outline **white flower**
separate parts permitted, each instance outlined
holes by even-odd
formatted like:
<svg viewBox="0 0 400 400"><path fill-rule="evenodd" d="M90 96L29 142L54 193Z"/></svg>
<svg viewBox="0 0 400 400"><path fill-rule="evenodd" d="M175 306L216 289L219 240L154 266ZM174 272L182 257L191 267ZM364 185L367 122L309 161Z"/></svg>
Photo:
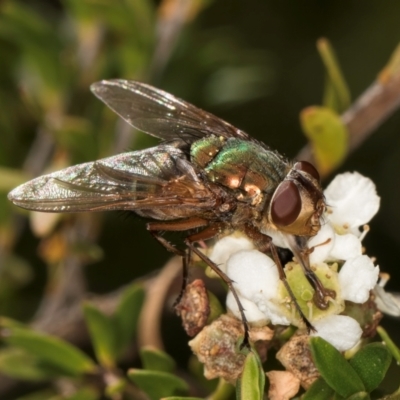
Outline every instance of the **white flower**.
<svg viewBox="0 0 400 400"><path fill-rule="evenodd" d="M376 192L376 188L373 182L369 179L356 172L348 173L337 175L324 192L325 197L328 208L327 216L338 232L345 232L350 231L354 233L359 232L359 227L369 222L379 209L380 199Z"/></svg>
<svg viewBox="0 0 400 400"><path fill-rule="evenodd" d="M354 347L360 340L362 333L362 329L356 320L348 316L342 315L330 315L325 318L315 322L314 325L317 331L312 333L312 336L317 336L321 337L331 344L340 351L345 351Z"/></svg>
<svg viewBox="0 0 400 400"><path fill-rule="evenodd" d="M339 281L341 286L343 299L358 303L363 303L367 301L369 297L369 291L375 287L379 276L379 267L374 265L371 259L365 255L361 255L348 260L344 264L340 270L339 275Z"/></svg>
<svg viewBox="0 0 400 400"><path fill-rule="evenodd" d="M326 261L345 261L362 255L362 248L360 227L369 222L379 209L380 199L376 192L375 185L370 179L363 176L356 172L353 173L346 173L336 176L335 178L324 192L327 206L327 210L322 219L322 225L320 230L317 235L310 239L308 247L314 250L310 255L310 263L315 264Z"/></svg>

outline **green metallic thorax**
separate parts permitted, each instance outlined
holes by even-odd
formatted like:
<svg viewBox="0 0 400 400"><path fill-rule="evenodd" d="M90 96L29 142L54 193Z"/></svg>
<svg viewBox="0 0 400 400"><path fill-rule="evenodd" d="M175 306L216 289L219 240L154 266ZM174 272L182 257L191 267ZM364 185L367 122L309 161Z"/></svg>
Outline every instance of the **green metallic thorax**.
<svg viewBox="0 0 400 400"><path fill-rule="evenodd" d="M191 162L204 170L208 179L212 182L222 185L236 192L238 200L249 202L256 205L271 197L278 184L285 178L291 166L274 152L263 147L257 143L235 138L226 139L215 137L208 137L195 142L191 148Z"/></svg>

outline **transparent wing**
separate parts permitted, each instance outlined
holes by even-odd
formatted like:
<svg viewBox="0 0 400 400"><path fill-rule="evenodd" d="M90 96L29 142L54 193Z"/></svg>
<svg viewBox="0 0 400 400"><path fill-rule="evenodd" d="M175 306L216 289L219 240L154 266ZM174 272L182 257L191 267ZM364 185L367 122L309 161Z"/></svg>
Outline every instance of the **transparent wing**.
<svg viewBox="0 0 400 400"><path fill-rule="evenodd" d="M190 143L204 136L213 135L227 137L235 137L255 141L247 134L219 118L163 91L143 83L125 80L104 80L91 85L92 92L109 107L136 129L165 140L173 140L180 139L186 142Z"/></svg>
<svg viewBox="0 0 400 400"><path fill-rule="evenodd" d="M162 145L141 151L125 153L97 161L73 166L32 180L18 187L8 194L9 199L15 204L26 209L45 212L68 212L118 210L136 210L176 206L183 207L209 207L209 193L204 186L198 179L195 172L182 151L172 146Z"/></svg>

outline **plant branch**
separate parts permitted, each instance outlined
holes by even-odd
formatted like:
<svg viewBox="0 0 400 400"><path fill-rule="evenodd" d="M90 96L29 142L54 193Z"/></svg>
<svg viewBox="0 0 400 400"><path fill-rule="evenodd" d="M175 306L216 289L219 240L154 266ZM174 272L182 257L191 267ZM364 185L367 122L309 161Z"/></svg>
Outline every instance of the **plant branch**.
<svg viewBox="0 0 400 400"><path fill-rule="evenodd" d="M348 152L349 154L355 150L381 125L400 107L400 71L398 71L388 77L381 74L375 82L365 91L361 95L341 117L344 124L347 127L349 136L349 143ZM313 162L312 147L308 144L299 152L296 158Z"/></svg>

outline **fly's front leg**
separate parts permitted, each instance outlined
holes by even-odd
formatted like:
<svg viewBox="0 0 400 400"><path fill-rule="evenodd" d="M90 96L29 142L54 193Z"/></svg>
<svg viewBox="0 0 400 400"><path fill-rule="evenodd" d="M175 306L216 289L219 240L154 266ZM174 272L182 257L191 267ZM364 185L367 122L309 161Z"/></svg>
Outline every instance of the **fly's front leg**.
<svg viewBox="0 0 400 400"><path fill-rule="evenodd" d="M264 235L251 225L247 225L243 228L246 234L254 243L259 250L264 253L271 252L274 261L277 267L280 280L282 281L284 285L302 320L306 326L309 332L316 330L304 314L300 307L292 290L287 280L285 272L279 257L278 252L276 246L272 243L272 239L268 235Z"/></svg>
<svg viewBox="0 0 400 400"><path fill-rule="evenodd" d="M315 273L311 268L309 260L309 255L313 250L315 248L309 249L307 245L308 238L304 237L295 237L293 236L288 239L291 243L291 248L296 258L302 267L305 275L308 281L314 290L313 301L316 307L322 310L328 309L330 299L336 298L336 291L325 288L320 280ZM322 246L325 243L321 243Z"/></svg>

